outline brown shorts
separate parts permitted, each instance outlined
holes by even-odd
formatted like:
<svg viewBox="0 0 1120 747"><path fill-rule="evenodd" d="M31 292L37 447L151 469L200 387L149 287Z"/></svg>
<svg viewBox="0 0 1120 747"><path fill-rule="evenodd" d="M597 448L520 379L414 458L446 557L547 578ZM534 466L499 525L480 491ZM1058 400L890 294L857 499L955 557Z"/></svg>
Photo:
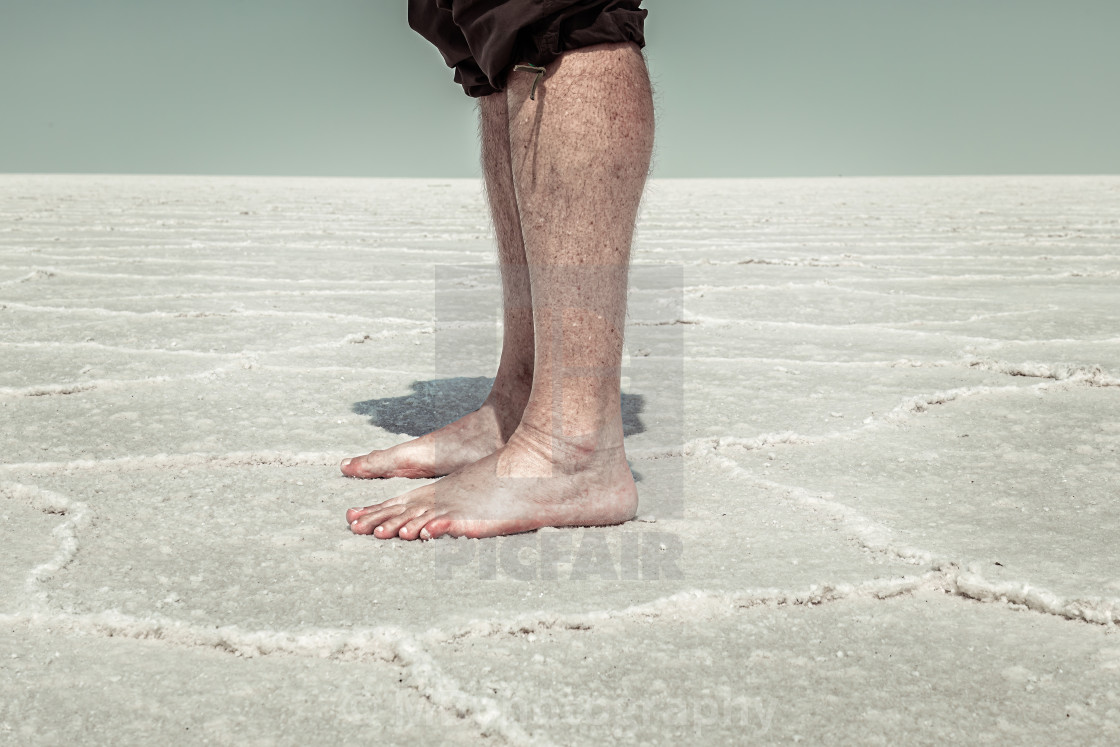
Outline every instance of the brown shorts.
<svg viewBox="0 0 1120 747"><path fill-rule="evenodd" d="M543 66L557 58L562 52L598 44L629 41L644 47L643 27L647 11L639 7L641 0L408 0L408 24L438 48L449 67L455 68L454 80L462 85L468 96L482 97L504 89L507 75L514 64L525 63Z"/></svg>

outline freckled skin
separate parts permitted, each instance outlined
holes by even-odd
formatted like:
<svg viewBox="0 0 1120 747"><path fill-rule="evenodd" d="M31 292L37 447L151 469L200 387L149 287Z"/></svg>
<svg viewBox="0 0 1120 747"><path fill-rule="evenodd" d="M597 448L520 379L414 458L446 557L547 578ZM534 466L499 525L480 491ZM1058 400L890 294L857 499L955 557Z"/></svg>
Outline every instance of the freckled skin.
<svg viewBox="0 0 1120 747"><path fill-rule="evenodd" d="M478 537L512 534L548 526L608 525L630 520L637 510L637 492L625 457L619 392L628 263L634 223L649 167L653 138L653 108L648 76L639 48L626 42L570 51L549 65L532 101L528 97L534 74L511 73L506 91L480 99L484 175L497 237L503 284L504 333L502 354L491 395L479 410L420 439L343 461L342 472L350 477L447 477L381 503L346 511L351 531L380 538L425 539L444 535Z"/></svg>

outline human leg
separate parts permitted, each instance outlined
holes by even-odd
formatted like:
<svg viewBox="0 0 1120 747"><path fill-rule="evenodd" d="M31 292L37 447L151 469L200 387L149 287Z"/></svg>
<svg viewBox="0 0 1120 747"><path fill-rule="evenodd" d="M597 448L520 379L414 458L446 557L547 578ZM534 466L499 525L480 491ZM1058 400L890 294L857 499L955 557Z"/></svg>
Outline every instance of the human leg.
<svg viewBox="0 0 1120 747"><path fill-rule="evenodd" d="M352 531L381 537L494 536L549 526L614 524L633 517L638 497L623 451L619 385L627 267L634 223L649 164L653 133L653 113L647 72L637 45L626 43L594 46L568 52L550 64L534 100L528 98L533 75L511 76L507 93L513 177L529 269L535 337L535 358L532 390L521 421L505 445L487 457L435 483L369 508L347 512Z"/></svg>
<svg viewBox="0 0 1120 747"><path fill-rule="evenodd" d="M504 92L479 98L480 131L484 181L495 231L502 282L503 318L503 341L500 362L490 394L479 409L433 432L396 446L343 461L341 469L347 476L364 478L397 477L423 478L447 475L492 453L506 443L519 422L530 392L533 376L533 326L529 276L513 181L510 149L508 109Z"/></svg>

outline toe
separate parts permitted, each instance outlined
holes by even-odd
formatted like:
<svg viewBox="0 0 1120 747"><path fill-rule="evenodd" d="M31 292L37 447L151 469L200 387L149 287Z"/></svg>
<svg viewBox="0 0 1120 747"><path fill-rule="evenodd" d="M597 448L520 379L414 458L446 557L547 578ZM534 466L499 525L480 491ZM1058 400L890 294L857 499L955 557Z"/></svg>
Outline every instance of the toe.
<svg viewBox="0 0 1120 747"><path fill-rule="evenodd" d="M358 464L364 457L355 457L342 460L340 467L341 472L345 475L351 477L357 477Z"/></svg>
<svg viewBox="0 0 1120 747"><path fill-rule="evenodd" d="M351 508L346 511L346 520L349 525L356 521L372 513L380 511L384 511L395 507L399 509L402 505L399 496L374 505L363 507L357 507Z"/></svg>
<svg viewBox="0 0 1120 747"><path fill-rule="evenodd" d="M433 519L436 515L432 510L427 510L408 520L398 531L398 536L405 539L421 539L426 540L432 538L431 533L425 530L426 524Z"/></svg>
<svg viewBox="0 0 1120 747"><path fill-rule="evenodd" d="M358 456L360 457L347 458L343 460L340 465L340 469L343 474L349 476L357 476L356 473L359 463L364 457Z"/></svg>
<svg viewBox="0 0 1120 747"><path fill-rule="evenodd" d="M365 535L372 534L374 530L373 526L362 522L359 520L350 521L349 527L352 533L360 535Z"/></svg>
<svg viewBox="0 0 1120 747"><path fill-rule="evenodd" d="M404 507L398 505L388 506L381 504L364 510L362 514L349 523L351 531L357 534L377 534L377 536L384 536L375 531L385 522L392 519L404 511Z"/></svg>
<svg viewBox="0 0 1120 747"><path fill-rule="evenodd" d="M439 515L429 514L426 518L422 529L418 530L420 538L425 539L435 539L449 533L452 523L451 519L443 515Z"/></svg>
<svg viewBox="0 0 1120 747"><path fill-rule="evenodd" d="M426 507L415 507L405 510L380 522L380 526L376 527L375 535L381 538L385 538L399 536L403 539L416 539L417 533L407 535L401 531L409 522L426 511ZM415 530L418 534L419 529Z"/></svg>
<svg viewBox="0 0 1120 747"><path fill-rule="evenodd" d="M350 477L363 478L373 478L381 476L375 466L376 456L379 452L375 451L365 455L346 459L341 463L340 468L343 474Z"/></svg>
<svg viewBox="0 0 1120 747"><path fill-rule="evenodd" d="M408 539L415 539L426 540L435 539L448 533L452 522L441 512L431 509L409 520L398 532L399 536Z"/></svg>

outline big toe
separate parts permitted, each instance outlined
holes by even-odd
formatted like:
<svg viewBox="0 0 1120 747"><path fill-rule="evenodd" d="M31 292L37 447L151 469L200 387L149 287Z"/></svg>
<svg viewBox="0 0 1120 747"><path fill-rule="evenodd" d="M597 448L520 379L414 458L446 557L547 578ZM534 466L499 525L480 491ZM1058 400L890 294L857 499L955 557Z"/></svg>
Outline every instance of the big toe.
<svg viewBox="0 0 1120 747"><path fill-rule="evenodd" d="M370 464L370 458L372 454L350 458L343 460L340 466L342 473L347 476L352 477L366 478L375 476L372 468Z"/></svg>

